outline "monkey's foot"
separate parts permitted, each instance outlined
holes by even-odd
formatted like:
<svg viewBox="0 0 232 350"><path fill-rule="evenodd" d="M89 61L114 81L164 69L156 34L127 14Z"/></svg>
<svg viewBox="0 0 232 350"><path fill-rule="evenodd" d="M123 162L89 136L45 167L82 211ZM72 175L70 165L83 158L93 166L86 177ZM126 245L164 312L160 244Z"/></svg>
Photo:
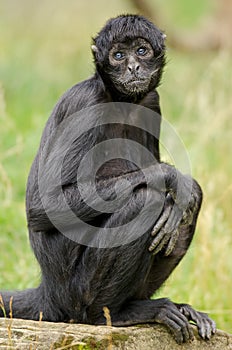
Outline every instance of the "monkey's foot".
<svg viewBox="0 0 232 350"><path fill-rule="evenodd" d="M216 323L211 319L210 319L206 313L200 312L193 309L190 305L186 304L175 304L179 310L188 320L188 321L192 321L197 326L199 335L204 339L206 340L210 339L213 334L215 334L216 330Z"/></svg>
<svg viewBox="0 0 232 350"><path fill-rule="evenodd" d="M216 333L216 325L214 321L209 318L207 314L200 312L194 310L190 305L186 304L176 304L167 299L160 299L161 302L163 300L162 306L159 309L155 316L155 322L163 324L167 326L167 327L173 335L177 343L180 344L192 340L194 337L193 331L190 325L189 321L193 322L197 326L199 335L205 340L210 339L212 335Z"/></svg>

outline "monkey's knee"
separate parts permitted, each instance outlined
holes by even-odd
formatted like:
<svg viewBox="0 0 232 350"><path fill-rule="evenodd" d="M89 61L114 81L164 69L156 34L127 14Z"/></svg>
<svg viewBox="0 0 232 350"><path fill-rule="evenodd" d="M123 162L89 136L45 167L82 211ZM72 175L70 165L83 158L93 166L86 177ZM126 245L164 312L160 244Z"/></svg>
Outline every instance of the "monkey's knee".
<svg viewBox="0 0 232 350"><path fill-rule="evenodd" d="M202 204L203 196L203 192L200 186L196 180L194 178L193 180L193 186L192 193L195 198L196 203L199 210L200 210L201 204Z"/></svg>

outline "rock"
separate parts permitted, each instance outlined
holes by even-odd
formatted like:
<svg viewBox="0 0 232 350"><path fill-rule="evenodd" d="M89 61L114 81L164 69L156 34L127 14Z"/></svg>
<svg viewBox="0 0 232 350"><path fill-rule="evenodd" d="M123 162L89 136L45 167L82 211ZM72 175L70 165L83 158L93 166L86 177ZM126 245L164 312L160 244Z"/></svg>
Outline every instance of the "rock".
<svg viewBox="0 0 232 350"><path fill-rule="evenodd" d="M179 346L174 340L170 333L162 326L158 325L147 325L128 327L119 327L97 326L78 324L57 323L45 322L16 319L8 319L0 318L0 349L46 350L89 350L93 349L102 350L112 350L116 349L129 350L182 350L186 349L191 350L216 350L218 349L223 350L232 349L232 335L219 330L209 341L202 340L197 334L196 329L194 329L195 337L193 341Z"/></svg>

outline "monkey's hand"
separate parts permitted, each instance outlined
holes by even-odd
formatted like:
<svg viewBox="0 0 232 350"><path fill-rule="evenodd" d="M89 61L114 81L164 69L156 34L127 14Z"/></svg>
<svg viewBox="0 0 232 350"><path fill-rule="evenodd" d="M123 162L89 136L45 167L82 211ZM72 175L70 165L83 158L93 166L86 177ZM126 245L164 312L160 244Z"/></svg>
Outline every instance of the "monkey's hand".
<svg viewBox="0 0 232 350"><path fill-rule="evenodd" d="M174 249L179 236L179 230L182 226L191 225L196 218L200 209L202 198L202 193L200 187L194 179L178 174L179 180L178 189L175 183L176 177L171 172L171 176L168 178L169 184L169 191L166 197L163 210L160 217L153 228L151 234L154 238L149 248L149 249L154 255L163 249L165 249L165 256L169 256Z"/></svg>
<svg viewBox="0 0 232 350"><path fill-rule="evenodd" d="M173 250L178 239L179 235L178 227L182 219L183 214L179 211L178 207L174 204L173 200L170 194L168 194L165 201L164 209L160 217L155 225L152 230L151 234L154 238L149 248L149 252L150 251L155 255L165 247L165 256L168 256Z"/></svg>

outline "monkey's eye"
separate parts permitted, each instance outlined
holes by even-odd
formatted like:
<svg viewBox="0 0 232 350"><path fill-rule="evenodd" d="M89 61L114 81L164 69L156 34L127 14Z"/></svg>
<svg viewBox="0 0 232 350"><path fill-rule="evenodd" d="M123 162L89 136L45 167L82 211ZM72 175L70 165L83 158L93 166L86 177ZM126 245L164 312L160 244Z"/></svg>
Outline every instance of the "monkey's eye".
<svg viewBox="0 0 232 350"><path fill-rule="evenodd" d="M118 51L119 52L115 52L113 56L114 56L114 59L118 60L122 60L124 58L124 54L122 52Z"/></svg>
<svg viewBox="0 0 232 350"><path fill-rule="evenodd" d="M138 54L136 55L143 56L147 53L147 51L146 47L141 47L139 48L138 48L136 53Z"/></svg>

